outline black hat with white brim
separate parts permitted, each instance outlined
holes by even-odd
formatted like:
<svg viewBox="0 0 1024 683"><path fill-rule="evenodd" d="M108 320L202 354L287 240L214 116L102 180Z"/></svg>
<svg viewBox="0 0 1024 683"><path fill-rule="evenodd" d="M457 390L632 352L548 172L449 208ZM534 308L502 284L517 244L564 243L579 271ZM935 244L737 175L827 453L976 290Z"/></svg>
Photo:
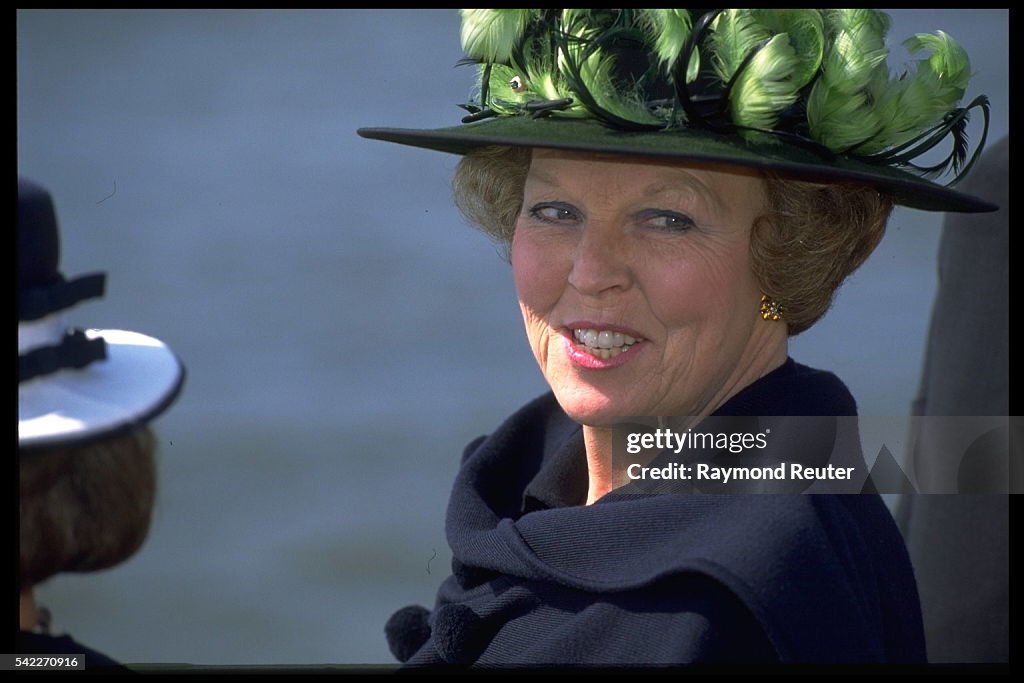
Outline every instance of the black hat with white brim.
<svg viewBox="0 0 1024 683"><path fill-rule="evenodd" d="M115 435L142 426L165 410L179 394L185 375L183 363L161 340L133 331L110 329L76 329L68 326L64 313L85 300L104 296L105 274L99 272L68 279L59 272L60 240L55 211L49 192L37 183L20 177L18 183L18 255L19 449L75 444Z"/></svg>

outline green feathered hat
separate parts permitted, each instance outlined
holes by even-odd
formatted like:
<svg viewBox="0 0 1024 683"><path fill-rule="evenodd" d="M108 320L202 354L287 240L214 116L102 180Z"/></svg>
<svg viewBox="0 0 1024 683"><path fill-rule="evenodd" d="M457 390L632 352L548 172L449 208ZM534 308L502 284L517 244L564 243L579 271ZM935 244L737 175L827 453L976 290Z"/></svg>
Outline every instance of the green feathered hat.
<svg viewBox="0 0 1024 683"><path fill-rule="evenodd" d="M995 211L995 205L952 189L969 170L986 142L990 108L985 95L961 105L970 75L968 55L947 33L917 34L903 42L911 54L923 57L901 73L889 72L885 40L890 18L873 9L462 9L461 39L467 62L477 65L477 79L460 126L438 129L362 128L360 136L460 154L488 145L546 147L757 167L819 181L860 181L890 194L897 203L924 210L972 212ZM985 121L980 140L971 153L966 128L971 111L979 109ZM944 159L920 162L928 151L950 148Z"/></svg>

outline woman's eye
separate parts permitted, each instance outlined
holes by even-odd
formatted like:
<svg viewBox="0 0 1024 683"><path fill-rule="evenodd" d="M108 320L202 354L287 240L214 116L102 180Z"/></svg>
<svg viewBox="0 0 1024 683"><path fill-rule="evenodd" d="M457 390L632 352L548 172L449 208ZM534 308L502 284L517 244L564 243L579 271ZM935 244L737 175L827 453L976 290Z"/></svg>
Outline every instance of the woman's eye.
<svg viewBox="0 0 1024 683"><path fill-rule="evenodd" d="M545 222L554 223L569 221L576 221L579 217L578 212L572 207L560 204L539 204L530 209L529 213L531 217Z"/></svg>
<svg viewBox="0 0 1024 683"><path fill-rule="evenodd" d="M647 218L647 222L658 229L670 232L681 232L695 227L695 222L689 217L685 215L672 212L660 212L651 215Z"/></svg>

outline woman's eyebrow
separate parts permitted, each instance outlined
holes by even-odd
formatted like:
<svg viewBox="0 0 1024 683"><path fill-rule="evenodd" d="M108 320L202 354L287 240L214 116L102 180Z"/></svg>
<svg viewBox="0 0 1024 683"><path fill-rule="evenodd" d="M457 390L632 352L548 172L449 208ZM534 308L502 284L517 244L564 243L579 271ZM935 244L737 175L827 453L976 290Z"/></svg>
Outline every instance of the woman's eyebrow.
<svg viewBox="0 0 1024 683"><path fill-rule="evenodd" d="M684 169L673 169L666 172L667 178L656 180L642 190L640 196L645 199L653 198L659 195L685 193L688 197L703 203L716 211L721 211L725 206L719 193L711 185L700 180ZM528 173L527 182L535 182L552 188L563 189L557 174L553 174L532 166Z"/></svg>
<svg viewBox="0 0 1024 683"><path fill-rule="evenodd" d="M556 175L551 175L542 170L534 168L531 168L528 172L527 181L538 181L544 184L555 187L561 187Z"/></svg>
<svg viewBox="0 0 1024 683"><path fill-rule="evenodd" d="M671 180L661 180L653 183L644 189L641 196L645 198L650 198L666 194L683 194L689 199L694 199L705 204L716 210L722 210L723 203L719 194L709 185L684 172L674 174Z"/></svg>

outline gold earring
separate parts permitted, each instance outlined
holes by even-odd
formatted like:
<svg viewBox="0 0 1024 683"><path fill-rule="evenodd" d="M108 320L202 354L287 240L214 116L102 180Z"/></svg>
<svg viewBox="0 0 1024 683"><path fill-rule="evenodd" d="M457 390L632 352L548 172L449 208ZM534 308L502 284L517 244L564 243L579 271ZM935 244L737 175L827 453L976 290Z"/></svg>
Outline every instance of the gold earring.
<svg viewBox="0 0 1024 683"><path fill-rule="evenodd" d="M767 295L763 294L761 300L760 314L763 319L777 321L782 320L785 312L785 306Z"/></svg>

